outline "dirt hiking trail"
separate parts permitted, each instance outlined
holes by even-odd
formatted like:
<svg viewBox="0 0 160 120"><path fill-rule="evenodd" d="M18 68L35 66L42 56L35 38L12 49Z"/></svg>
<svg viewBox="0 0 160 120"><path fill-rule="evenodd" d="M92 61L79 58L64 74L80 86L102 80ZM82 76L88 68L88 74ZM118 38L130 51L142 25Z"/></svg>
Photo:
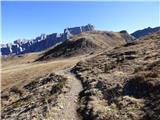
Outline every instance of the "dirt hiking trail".
<svg viewBox="0 0 160 120"><path fill-rule="evenodd" d="M73 73L70 72L71 69L70 68L68 69L62 70L55 72L56 74L64 76L64 77L68 78L68 84L70 88L70 89L67 93L60 97L59 98L59 102L58 104L59 110L55 116L55 120L81 120L80 116L77 113L77 109L79 93L82 91L82 86L80 80L79 80L75 77Z"/></svg>

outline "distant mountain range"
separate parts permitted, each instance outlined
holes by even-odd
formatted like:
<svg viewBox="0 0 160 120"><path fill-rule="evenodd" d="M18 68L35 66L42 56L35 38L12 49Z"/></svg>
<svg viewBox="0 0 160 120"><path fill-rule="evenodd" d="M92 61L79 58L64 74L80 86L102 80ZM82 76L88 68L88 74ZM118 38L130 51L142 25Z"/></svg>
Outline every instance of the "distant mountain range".
<svg viewBox="0 0 160 120"><path fill-rule="evenodd" d="M148 35L152 33L154 33L160 31L160 27L157 27L153 28L149 27L141 30L135 31L134 33L130 34L136 38L139 38L143 36Z"/></svg>
<svg viewBox="0 0 160 120"><path fill-rule="evenodd" d="M46 49L56 44L64 41L75 35L76 35L82 32L90 31L94 30L94 26L90 24L88 24L88 25L76 27L68 28L64 29L64 33L54 33L49 35L43 34L42 34L34 39L30 40L22 39L15 40L14 43L6 44L1 44L1 55L18 55L20 54L34 52L38 52Z"/></svg>
<svg viewBox="0 0 160 120"><path fill-rule="evenodd" d="M58 43L63 42L76 35L80 34L81 32L94 31L95 29L93 25L89 24L88 25L76 27L66 28L63 33L54 33L49 35L43 34L42 34L34 39L30 40L22 39L15 40L13 43L3 44L0 45L1 51L1 55L17 55L27 53L43 51L44 50L51 47L52 46L57 44ZM160 27L156 27L154 28L149 27L142 30L139 30L131 34L135 39L136 39L149 34L160 31ZM125 37L125 42L129 42L134 39L133 38L131 39L130 35L129 37L127 31L124 30L119 32L122 34L123 32L123 37Z"/></svg>

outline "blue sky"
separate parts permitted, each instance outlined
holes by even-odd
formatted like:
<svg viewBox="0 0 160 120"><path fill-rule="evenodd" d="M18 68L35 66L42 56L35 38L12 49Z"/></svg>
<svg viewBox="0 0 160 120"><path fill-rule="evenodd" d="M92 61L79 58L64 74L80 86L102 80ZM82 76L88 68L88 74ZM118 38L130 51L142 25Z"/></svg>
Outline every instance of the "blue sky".
<svg viewBox="0 0 160 120"><path fill-rule="evenodd" d="M77 26L84 25L89 23L95 25L96 28L102 30L115 31L119 31L125 29L130 33L136 30L148 27L149 26L151 27L160 26L160 3L156 2L97 2L67 2L63 1L59 2L47 1L49 2L40 1L32 2L34 1L18 2L9 2L3 1L1 4L2 29L2 43L11 42L19 38L23 38L30 39L34 38L42 33L48 34L57 32L59 33L63 32L63 29L67 27L72 27Z"/></svg>

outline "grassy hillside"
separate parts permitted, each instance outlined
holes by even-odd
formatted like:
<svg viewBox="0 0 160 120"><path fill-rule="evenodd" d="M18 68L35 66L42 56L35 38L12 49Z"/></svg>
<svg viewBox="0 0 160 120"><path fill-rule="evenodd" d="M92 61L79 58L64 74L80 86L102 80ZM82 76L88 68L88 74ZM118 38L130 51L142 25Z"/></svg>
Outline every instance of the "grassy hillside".
<svg viewBox="0 0 160 120"><path fill-rule="evenodd" d="M120 120L160 120L160 85L160 32L143 38L139 41L121 46L109 51L107 51L92 58L84 62L80 62L74 67L73 71L76 75L82 82L84 90L80 94L80 103L79 110L81 114L85 120Z"/></svg>

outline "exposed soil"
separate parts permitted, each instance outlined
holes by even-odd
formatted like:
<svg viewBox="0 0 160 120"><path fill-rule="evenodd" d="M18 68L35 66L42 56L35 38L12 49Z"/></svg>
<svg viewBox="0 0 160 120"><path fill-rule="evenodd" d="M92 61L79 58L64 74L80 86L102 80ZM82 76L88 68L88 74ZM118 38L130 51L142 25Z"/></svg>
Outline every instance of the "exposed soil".
<svg viewBox="0 0 160 120"><path fill-rule="evenodd" d="M64 70L56 72L56 74L64 76L68 79L68 85L70 89L66 94L61 94L63 95L59 96L58 101L58 109L60 110L58 110L56 115L55 116L55 120L79 120L81 119L77 111L79 98L79 94L82 90L82 86L79 80L77 79L76 78L70 71L70 69L66 69L68 70Z"/></svg>

